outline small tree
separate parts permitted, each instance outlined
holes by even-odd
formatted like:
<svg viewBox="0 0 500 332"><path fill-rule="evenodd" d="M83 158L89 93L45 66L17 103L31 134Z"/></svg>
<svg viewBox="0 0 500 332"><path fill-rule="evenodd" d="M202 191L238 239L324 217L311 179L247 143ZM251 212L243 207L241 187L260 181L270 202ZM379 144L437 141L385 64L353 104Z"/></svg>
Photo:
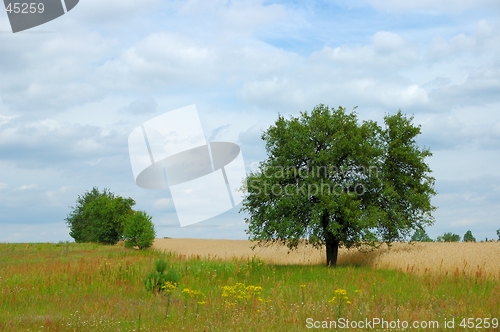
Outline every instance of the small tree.
<svg viewBox="0 0 500 332"><path fill-rule="evenodd" d="M469 229L464 235L463 237L463 241L466 242L476 242L476 238L473 236L471 231Z"/></svg>
<svg viewBox="0 0 500 332"><path fill-rule="evenodd" d="M414 242L434 242L428 235L425 230L426 229L417 229L411 238L411 241Z"/></svg>
<svg viewBox="0 0 500 332"><path fill-rule="evenodd" d="M156 235L154 225L152 222L152 217L143 211L137 211L132 215L127 218L124 229L125 246L130 248L137 246L139 249L148 248L152 245Z"/></svg>
<svg viewBox="0 0 500 332"><path fill-rule="evenodd" d="M438 236L437 238L437 242L459 242L460 240L460 236L457 234L452 233L450 232L446 232L448 233L444 233L443 236Z"/></svg>
<svg viewBox="0 0 500 332"><path fill-rule="evenodd" d="M133 199L116 196L107 189L105 189L101 192L95 187L90 191L78 196L76 206L72 207L73 211L69 213L65 219L70 229L70 236L74 238L76 242L97 242L107 244L116 244L122 237L125 220L133 213L132 207L135 203Z"/></svg>
<svg viewBox="0 0 500 332"><path fill-rule="evenodd" d="M500 241L500 230L499 228L496 232L498 237L498 241Z"/></svg>

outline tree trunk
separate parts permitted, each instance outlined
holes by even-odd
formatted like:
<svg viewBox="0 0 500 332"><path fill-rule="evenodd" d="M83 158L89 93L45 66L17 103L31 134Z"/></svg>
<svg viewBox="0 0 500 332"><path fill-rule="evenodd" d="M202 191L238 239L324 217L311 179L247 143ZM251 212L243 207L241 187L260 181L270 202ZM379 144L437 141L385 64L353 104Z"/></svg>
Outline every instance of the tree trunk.
<svg viewBox="0 0 500 332"><path fill-rule="evenodd" d="M333 234L332 232L328 230L328 226L330 221L328 212L325 210L322 217L322 225L324 233L325 238L326 252L326 262L327 266L332 267L336 267L337 259L338 255L339 241Z"/></svg>
<svg viewBox="0 0 500 332"><path fill-rule="evenodd" d="M339 241L334 239L332 234L329 235L332 235L328 237L332 238L330 240L326 239L326 262L327 266L332 267L336 267L337 259L338 257Z"/></svg>

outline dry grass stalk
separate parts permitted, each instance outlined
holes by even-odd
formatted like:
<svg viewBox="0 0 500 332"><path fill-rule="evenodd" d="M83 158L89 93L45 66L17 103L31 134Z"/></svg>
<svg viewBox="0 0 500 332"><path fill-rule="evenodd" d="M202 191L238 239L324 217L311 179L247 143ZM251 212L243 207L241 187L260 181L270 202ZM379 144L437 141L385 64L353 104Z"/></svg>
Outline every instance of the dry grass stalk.
<svg viewBox="0 0 500 332"><path fill-rule="evenodd" d="M411 273L423 274L430 273L450 275L468 275L478 277L492 277L500 279L500 242L489 242L485 243L395 243L390 249L385 246L373 251L366 253L355 250L339 249L338 264L356 264L372 266L376 268L393 269ZM309 246L302 245L296 250L289 253L288 248L278 245L267 247L257 247L252 251L253 242L245 240L174 239L156 239L154 245L155 249L175 252L181 255L227 260L235 259L248 259L256 256L265 262L273 264L323 264L325 260L325 250L317 250Z"/></svg>

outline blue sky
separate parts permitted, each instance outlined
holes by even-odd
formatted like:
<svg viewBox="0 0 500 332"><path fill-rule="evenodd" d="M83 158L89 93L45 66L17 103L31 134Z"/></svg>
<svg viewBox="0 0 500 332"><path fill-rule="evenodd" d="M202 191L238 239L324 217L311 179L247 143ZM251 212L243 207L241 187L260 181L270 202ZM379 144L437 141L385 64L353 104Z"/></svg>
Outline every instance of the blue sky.
<svg viewBox="0 0 500 332"><path fill-rule="evenodd" d="M435 155L427 160L434 172L438 194L434 199L436 224L427 230L433 239L447 230L463 235L469 228L478 239L495 238L500 224L500 3L496 0L452 0L259 1L234 1L83 0L70 12L52 22L12 35L6 12L0 11L0 242L57 241L71 240L64 219L79 195L95 186L135 200L137 208L152 214L159 236L206 238L246 239L246 226L237 208L211 220L187 227L180 228L168 191L145 190L135 185L128 154L127 137L134 128L157 115L191 104L196 104L207 139L239 143L248 170L267 155L259 135L281 114L294 116L321 103L349 108L356 106L360 118L381 121L384 115L402 110L423 127L418 144L430 148Z"/></svg>

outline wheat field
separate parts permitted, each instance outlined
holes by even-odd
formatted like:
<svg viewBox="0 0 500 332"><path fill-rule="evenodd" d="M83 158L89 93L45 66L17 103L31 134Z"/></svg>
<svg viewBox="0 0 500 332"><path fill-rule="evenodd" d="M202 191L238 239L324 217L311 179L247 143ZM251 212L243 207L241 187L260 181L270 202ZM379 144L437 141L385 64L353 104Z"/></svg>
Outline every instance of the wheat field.
<svg viewBox="0 0 500 332"><path fill-rule="evenodd" d="M395 243L389 248L385 246L369 252L364 252L354 249L349 250L344 248L339 249L338 265L348 264L365 265L383 269L393 269L405 272L419 274L467 275L482 278L492 278L500 279L500 242L468 243L456 242L458 243ZM252 250L256 243L245 240L176 239L175 239L156 239L153 248L162 251L173 252L186 257L201 257L224 260L258 258L267 263L273 264L298 265L314 265L325 264L325 251L315 249L310 246L301 245L298 249L290 252L286 246L274 245L267 247L256 247Z"/></svg>

